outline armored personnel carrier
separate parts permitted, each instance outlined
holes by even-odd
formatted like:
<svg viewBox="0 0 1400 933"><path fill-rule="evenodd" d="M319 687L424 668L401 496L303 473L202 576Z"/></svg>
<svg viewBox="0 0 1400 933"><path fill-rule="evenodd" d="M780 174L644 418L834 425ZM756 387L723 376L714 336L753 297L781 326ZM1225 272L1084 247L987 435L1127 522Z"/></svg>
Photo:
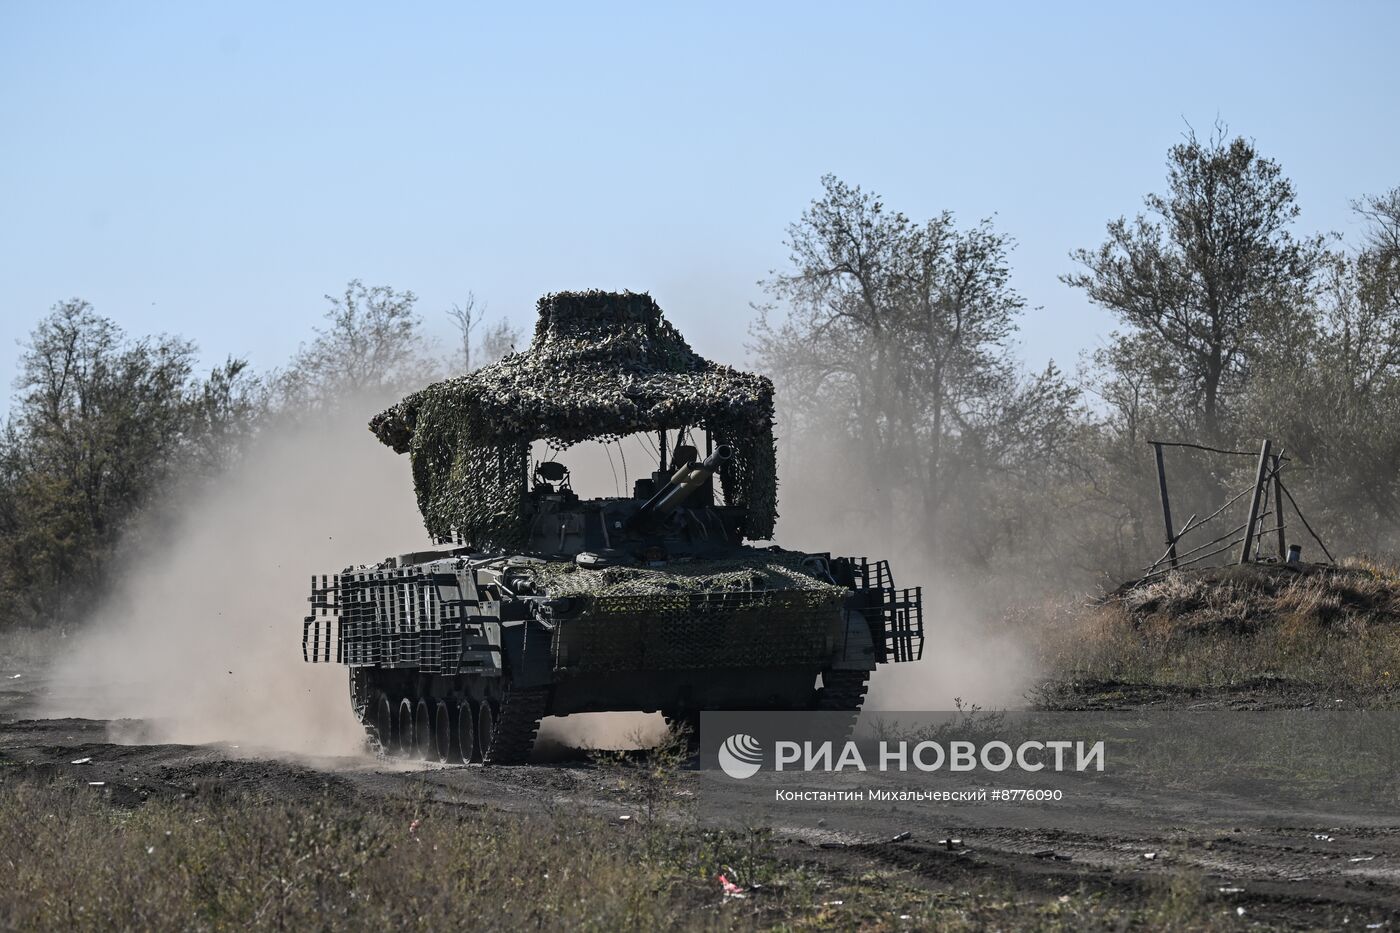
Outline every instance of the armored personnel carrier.
<svg viewBox="0 0 1400 933"><path fill-rule="evenodd" d="M894 588L887 562L750 545L771 539L777 514L772 384L768 379L707 361L694 353L647 294L594 292L553 294L542 298L532 347L474 372L427 387L373 418L370 430L397 453L409 453L419 506L436 547L313 578L310 613L303 625L304 660L349 666L351 703L372 738L389 753L444 761L514 763L528 759L541 718L593 711L661 711L673 725L693 721L706 709L806 709L858 712L877 664L919 659L923 643L921 590ZM574 490L567 458L573 444L644 434L658 452L654 470L636 480L628 496L585 498ZM550 453L535 461L531 445Z"/></svg>

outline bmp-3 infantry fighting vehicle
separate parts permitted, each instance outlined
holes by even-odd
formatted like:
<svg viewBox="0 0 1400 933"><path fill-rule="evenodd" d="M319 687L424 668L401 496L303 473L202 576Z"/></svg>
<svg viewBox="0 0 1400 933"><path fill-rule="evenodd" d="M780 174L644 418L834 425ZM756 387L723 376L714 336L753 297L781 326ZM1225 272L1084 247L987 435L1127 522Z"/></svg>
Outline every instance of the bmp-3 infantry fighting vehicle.
<svg viewBox="0 0 1400 933"><path fill-rule="evenodd" d="M859 711L876 664L918 659L923 643L921 591L894 588L887 563L744 544L771 539L777 514L772 384L768 379L709 362L695 354L647 294L588 292L543 297L532 346L475 372L432 385L375 417L369 427L384 444L410 456L418 503L437 547L315 578L302 638L305 659L348 665L352 705L370 734L389 753L448 761L514 763L528 759L541 718L591 711L661 711L672 724L696 721L700 710L801 709ZM574 490L569 467L554 457L581 441L612 442L641 433L657 449L656 467L623 497L583 498Z"/></svg>

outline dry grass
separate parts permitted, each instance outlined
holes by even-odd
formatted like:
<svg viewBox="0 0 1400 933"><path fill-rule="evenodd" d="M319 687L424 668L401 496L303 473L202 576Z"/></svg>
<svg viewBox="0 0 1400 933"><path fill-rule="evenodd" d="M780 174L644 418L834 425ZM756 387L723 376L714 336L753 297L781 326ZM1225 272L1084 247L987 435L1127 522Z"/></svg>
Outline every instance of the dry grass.
<svg viewBox="0 0 1400 933"><path fill-rule="evenodd" d="M576 813L513 815L413 800L367 802L331 796L297 802L256 799L229 792L201 793L189 799L153 799L132 810L113 806L98 789L10 773L0 784L0 859L7 881L0 889L0 926L26 930L164 930L553 929L588 930L724 929L1021 930L1150 929L1205 930L1231 926L1235 916L1199 879L1171 876L1135 899L1070 886L1069 893L1016 891L998 876L940 886L872 861L864 870L833 870L777 851L767 833L726 834L668 822L650 827ZM723 869L752 890L744 898L724 898L713 875Z"/></svg>
<svg viewBox="0 0 1400 933"><path fill-rule="evenodd" d="M1340 691L1374 705L1395 705L1400 699L1400 574L1393 566L1365 559L1351 559L1338 566L1261 564L1172 573L1149 583L1123 587L1087 612L1059 613L1048 629L1045 645L1046 665L1060 679L1088 678L1165 686L1218 687L1273 681L1292 687Z"/></svg>
<svg viewBox="0 0 1400 933"><path fill-rule="evenodd" d="M58 655L69 635L56 626L48 628L11 627L0 632L0 673L8 674L13 672L30 673L44 669Z"/></svg>
<svg viewBox="0 0 1400 933"><path fill-rule="evenodd" d="M261 801L231 794L186 800L153 800L132 811L109 806L96 788L10 781L0 788L0 851L8 881L0 890L0 914L10 929L400 929L511 928L599 930L732 927L732 918L716 910L715 886L699 867L741 857L728 837L689 834L658 851L639 827L588 816L514 817L420 801L351 802L330 797L297 802ZM749 857L757 875L768 862Z"/></svg>

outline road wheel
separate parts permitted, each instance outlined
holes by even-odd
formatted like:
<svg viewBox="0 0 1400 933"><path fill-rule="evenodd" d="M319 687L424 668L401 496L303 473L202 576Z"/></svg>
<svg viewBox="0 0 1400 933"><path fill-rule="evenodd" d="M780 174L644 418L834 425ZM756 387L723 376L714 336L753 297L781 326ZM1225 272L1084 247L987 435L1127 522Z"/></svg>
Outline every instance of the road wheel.
<svg viewBox="0 0 1400 933"><path fill-rule="evenodd" d="M488 699L479 704L477 714L477 737L480 760L484 763L490 762L492 758L492 747L495 741L496 725L496 717L493 703Z"/></svg>
<svg viewBox="0 0 1400 933"><path fill-rule="evenodd" d="M431 718L431 708L426 699L419 699L415 709L413 757L419 760L427 760L433 750L434 737Z"/></svg>
<svg viewBox="0 0 1400 933"><path fill-rule="evenodd" d="M374 720L375 729L380 746L384 754L393 754L393 740L394 722L393 709L390 698L385 694L379 693L375 699Z"/></svg>
<svg viewBox="0 0 1400 933"><path fill-rule="evenodd" d="M454 760L464 764L479 760L476 737L476 717L475 704L470 701L464 701L458 706L456 720L457 724L456 737L458 757Z"/></svg>
<svg viewBox="0 0 1400 933"><path fill-rule="evenodd" d="M439 763L447 763L452 760L453 752L452 744L453 722L454 718L449 704L444 700L439 700L435 708L433 722L433 753Z"/></svg>
<svg viewBox="0 0 1400 933"><path fill-rule="evenodd" d="M398 705L397 726L398 726L397 741L395 747L395 754L400 757L408 757L412 755L414 744L413 728L414 724L414 705L412 700L408 698L403 698Z"/></svg>

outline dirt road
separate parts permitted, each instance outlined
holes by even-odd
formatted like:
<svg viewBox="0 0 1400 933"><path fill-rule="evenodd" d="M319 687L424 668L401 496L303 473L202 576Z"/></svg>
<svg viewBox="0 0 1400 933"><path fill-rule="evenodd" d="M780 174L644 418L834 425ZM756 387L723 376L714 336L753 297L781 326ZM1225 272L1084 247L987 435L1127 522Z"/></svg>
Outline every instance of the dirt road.
<svg viewBox="0 0 1400 933"><path fill-rule="evenodd" d="M917 813L894 806L874 813L860 835L839 835L816 825L774 826L787 855L854 878L876 870L892 870L934 891L996 875L1032 899L1089 891L1128 901L1147 896L1183 874L1202 883L1220 903L1221 916L1235 915L1272 926L1308 928L1388 926L1400 912L1400 820L1370 826L1333 824L1326 813L1291 812L1240 814L1228 821L1205 821L1184 806L1180 819L1168 823L1117 812L1090 831L996 825L969 815L953 827L920 825ZM25 718L39 681L20 678L0 681L0 772L9 780L40 780L55 775L86 784L119 807L136 807L151 798L188 796L231 790L293 800L327 793L351 801L422 794L446 803L520 813L549 808L581 808L620 816L635 812L640 803L619 787L615 772L572 749L553 748L545 761L518 767L449 767L362 757L291 760L232 744L196 746L146 743L147 726L140 722ZM691 771L681 773L668 793L693 796L704 776Z"/></svg>

